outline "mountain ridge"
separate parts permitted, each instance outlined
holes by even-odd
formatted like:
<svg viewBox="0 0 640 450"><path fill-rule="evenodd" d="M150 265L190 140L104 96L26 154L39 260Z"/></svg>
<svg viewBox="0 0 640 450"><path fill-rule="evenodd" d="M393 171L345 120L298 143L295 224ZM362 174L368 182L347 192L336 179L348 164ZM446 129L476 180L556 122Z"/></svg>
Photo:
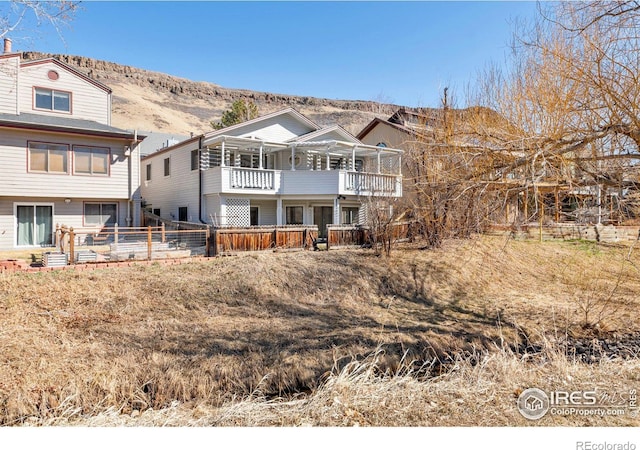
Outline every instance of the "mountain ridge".
<svg viewBox="0 0 640 450"><path fill-rule="evenodd" d="M242 99L255 102L261 115L291 106L321 126L339 124L352 134L356 134L375 117L387 118L402 106L390 103L382 103L372 100L339 100L308 96L292 95L223 87L214 83L192 80L163 73L82 56L46 53L30 51L22 53L23 60L32 60L52 57L57 59L95 80L102 82L112 89L112 125L121 128L188 135L205 132L211 129L210 122L219 121L223 113L234 101Z"/></svg>

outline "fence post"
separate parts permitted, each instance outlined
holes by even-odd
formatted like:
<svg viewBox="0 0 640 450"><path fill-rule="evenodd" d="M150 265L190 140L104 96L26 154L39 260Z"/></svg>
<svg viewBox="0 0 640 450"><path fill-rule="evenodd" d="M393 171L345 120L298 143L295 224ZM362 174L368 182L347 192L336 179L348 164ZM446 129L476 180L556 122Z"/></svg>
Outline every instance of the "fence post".
<svg viewBox="0 0 640 450"><path fill-rule="evenodd" d="M149 226L147 228L147 236L148 256L147 260L151 260L152 256L152 228L153 227Z"/></svg>
<svg viewBox="0 0 640 450"><path fill-rule="evenodd" d="M166 223L162 222L161 227L161 242L164 243L166 242L165 228L165 224Z"/></svg>
<svg viewBox="0 0 640 450"><path fill-rule="evenodd" d="M118 223L115 223L114 226L114 240L116 245L116 247L119 241L119 236L118 231L119 231L118 227Z"/></svg>
<svg viewBox="0 0 640 450"><path fill-rule="evenodd" d="M72 226L69 230L69 264L74 264L75 248L75 234Z"/></svg>
<svg viewBox="0 0 640 450"><path fill-rule="evenodd" d="M206 229L205 240L205 256L207 257L211 256L210 253L210 237L211 231L208 226Z"/></svg>
<svg viewBox="0 0 640 450"><path fill-rule="evenodd" d="M59 223L56 223L55 236L55 246L58 250L62 251L60 249L60 227Z"/></svg>

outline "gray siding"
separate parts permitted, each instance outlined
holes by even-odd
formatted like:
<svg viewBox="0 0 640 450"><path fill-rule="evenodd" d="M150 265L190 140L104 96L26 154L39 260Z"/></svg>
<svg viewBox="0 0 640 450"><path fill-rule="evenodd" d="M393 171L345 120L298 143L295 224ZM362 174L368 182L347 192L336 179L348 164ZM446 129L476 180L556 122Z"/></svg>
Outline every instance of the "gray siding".
<svg viewBox="0 0 640 450"><path fill-rule="evenodd" d="M285 114L265 120L255 124L249 124L245 127L241 127L236 130L233 130L230 134L241 137L254 137L268 141L275 142L284 142L290 139L313 131L308 125L302 123L293 117Z"/></svg>
<svg viewBox="0 0 640 450"><path fill-rule="evenodd" d="M110 98L109 93L71 72L53 63L44 63L21 68L20 73L19 105L21 112L32 112L47 115L62 116L90 120L105 124L110 125ZM71 92L72 96L72 109L71 114L51 111L34 110L33 86ZM50 70L56 71L59 75L59 80L50 80L47 75Z"/></svg>
<svg viewBox="0 0 640 450"><path fill-rule="evenodd" d="M140 173L141 179L141 194L144 201L154 209L160 208L162 218L178 220L178 207L188 206L188 214L193 222L199 222L198 200L199 194L199 170L191 170L191 150L197 149L197 143L190 143L169 151L150 156L141 161ZM170 158L170 176L164 176L164 158ZM151 180L146 180L146 167L150 163L152 174Z"/></svg>
<svg viewBox="0 0 640 450"><path fill-rule="evenodd" d="M14 57L0 58L0 113L14 114L18 114L18 92L18 83L19 57Z"/></svg>
<svg viewBox="0 0 640 450"><path fill-rule="evenodd" d="M3 130L0 142L0 151L2 155L2 164L0 164L0 178L2 182L2 196L40 196L44 193L52 197L85 198L129 198L129 163L137 175L138 171L138 151L132 153L130 162L124 151L125 141L111 139L55 134L43 132L12 130ZM68 174L60 174L28 172L28 145L30 141L68 145L69 150L67 158ZM110 171L109 176L99 175L73 175L73 145L94 146L110 149L111 158ZM133 175L132 181L134 191L136 187L137 176Z"/></svg>
<svg viewBox="0 0 640 450"><path fill-rule="evenodd" d="M221 220L220 215L220 206L221 204L220 199L220 195L215 194L205 196L204 202L205 210L203 213L204 217L204 220L211 224L219 225Z"/></svg>
<svg viewBox="0 0 640 450"><path fill-rule="evenodd" d="M250 199L250 206L257 206L259 209L259 225L275 225L277 222L277 204L275 200L258 200Z"/></svg>
<svg viewBox="0 0 640 450"><path fill-rule="evenodd" d="M14 208L16 204L26 205L35 204L53 204L53 224L65 225L77 229L87 228L84 223L84 202L116 203L118 206L118 224L125 225L128 212L128 203L119 199L92 198L74 199L69 203L65 203L64 198L40 197L26 197L14 198L0 197L0 249L10 249L16 247L16 229L17 225L16 221Z"/></svg>

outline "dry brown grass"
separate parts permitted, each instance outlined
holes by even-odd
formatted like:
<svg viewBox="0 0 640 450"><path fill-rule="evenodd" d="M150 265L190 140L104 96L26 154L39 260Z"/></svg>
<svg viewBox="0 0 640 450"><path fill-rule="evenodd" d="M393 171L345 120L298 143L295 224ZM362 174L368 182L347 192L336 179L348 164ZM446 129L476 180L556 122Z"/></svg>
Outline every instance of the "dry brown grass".
<svg viewBox="0 0 640 450"><path fill-rule="evenodd" d="M637 311L640 250L581 243L541 243L509 241L489 237L450 243L435 252L410 248L394 251L389 260L361 250L256 254L214 259L169 267L157 265L84 272L17 273L0 275L0 422L5 424L172 425L487 425L526 424L515 409L514 391L531 386L550 388L569 384L578 388L615 383L627 388L638 381L637 361L606 361L587 367L553 350L557 336L639 331ZM596 327L584 328L577 299L582 291L594 292L593 283L579 282L591 273L601 279L604 292L615 286L615 310ZM531 360L510 350L527 338L546 345L546 356ZM542 425L584 424L613 425L630 424L626 419L544 419ZM375 365L365 362L375 354Z"/></svg>

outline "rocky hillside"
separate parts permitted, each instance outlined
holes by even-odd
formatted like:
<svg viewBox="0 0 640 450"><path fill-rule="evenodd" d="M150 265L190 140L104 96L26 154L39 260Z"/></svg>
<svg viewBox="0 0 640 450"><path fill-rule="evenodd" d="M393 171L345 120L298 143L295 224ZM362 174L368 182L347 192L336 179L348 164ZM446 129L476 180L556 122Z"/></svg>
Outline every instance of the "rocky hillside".
<svg viewBox="0 0 640 450"><path fill-rule="evenodd" d="M218 121L224 111L237 99L248 99L257 104L260 114L265 114L287 107L293 107L320 125L339 124L354 134L361 130L374 117L388 117L400 106L369 101L336 100L225 88L212 83L198 82L165 74L79 56L24 52L22 58L31 60L47 57L54 57L70 65L94 79L101 81L113 89L113 109L112 124L120 128L181 134L198 133L210 130L210 121Z"/></svg>

